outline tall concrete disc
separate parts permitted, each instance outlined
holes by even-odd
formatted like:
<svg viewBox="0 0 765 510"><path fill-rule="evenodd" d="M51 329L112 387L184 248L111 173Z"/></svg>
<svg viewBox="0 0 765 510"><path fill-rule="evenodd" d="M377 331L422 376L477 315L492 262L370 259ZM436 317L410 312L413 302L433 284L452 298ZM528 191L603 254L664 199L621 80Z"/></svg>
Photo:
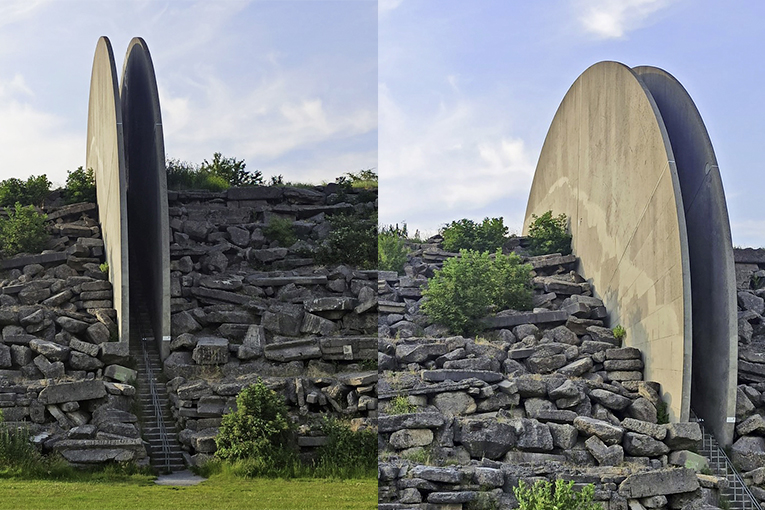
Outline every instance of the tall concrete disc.
<svg viewBox="0 0 765 510"><path fill-rule="evenodd" d="M698 354L693 357L691 405L694 410L714 432L719 442L724 446L732 443L735 421L738 346L737 331L737 307L734 260L730 228L724 191L713 147L703 121L692 99L680 82L664 70L643 65L632 69L650 91L661 113L674 153L683 200L688 235L692 292L693 350Z"/></svg>
<svg viewBox="0 0 765 510"><path fill-rule="evenodd" d="M683 205L672 146L657 106L648 90L629 67L615 62L601 62L590 67L576 80L565 96L552 122L541 152L528 202L524 230L528 230L533 214L540 215L550 209L555 214L565 213L569 217L573 251L580 259L579 271L590 281L608 309L610 326L621 324L627 331L625 344L642 350L645 363L644 378L659 382L672 421L685 421L689 418L692 345L690 268Z"/></svg>
<svg viewBox="0 0 765 510"><path fill-rule="evenodd" d="M113 286L113 296L121 342L129 342L129 299L128 228L126 186L126 166L123 139L123 126L116 69L112 49L108 38L102 36L98 41L94 57L90 87L88 118L86 159L87 168L93 169L96 181L99 215L107 262L109 267L109 278Z"/></svg>
<svg viewBox="0 0 765 510"><path fill-rule="evenodd" d="M169 356L170 329L169 226L164 142L159 97L153 63L147 46L143 38L134 38L129 45L125 59L122 76L121 95L128 177L128 212L129 218L131 263L140 276L147 306L162 358Z"/></svg>

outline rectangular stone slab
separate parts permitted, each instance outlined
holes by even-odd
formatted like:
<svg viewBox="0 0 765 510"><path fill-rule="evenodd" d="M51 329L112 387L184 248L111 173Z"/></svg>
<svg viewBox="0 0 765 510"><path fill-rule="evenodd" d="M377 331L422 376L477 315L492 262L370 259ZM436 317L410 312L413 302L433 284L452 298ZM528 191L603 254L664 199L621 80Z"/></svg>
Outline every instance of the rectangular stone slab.
<svg viewBox="0 0 765 510"><path fill-rule="evenodd" d="M46 405L74 401L90 400L100 398L106 396L106 390L103 381L96 380L90 381L82 381L61 383L48 386L44 388L40 393L38 399L41 403Z"/></svg>

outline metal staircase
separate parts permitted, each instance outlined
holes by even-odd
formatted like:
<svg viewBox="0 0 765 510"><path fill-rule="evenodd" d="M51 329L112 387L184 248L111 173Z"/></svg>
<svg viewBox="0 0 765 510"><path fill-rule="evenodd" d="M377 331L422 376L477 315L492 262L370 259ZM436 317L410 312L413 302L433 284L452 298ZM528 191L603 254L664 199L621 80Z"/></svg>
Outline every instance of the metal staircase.
<svg viewBox="0 0 765 510"><path fill-rule="evenodd" d="M704 426L703 419L697 418L693 412L691 418L699 423L702 433L702 446L699 453L708 459L710 468L716 476L723 477L728 481L728 487L720 493L728 500L731 510L763 510L757 499L753 496L729 458L711 433L707 432Z"/></svg>
<svg viewBox="0 0 765 510"><path fill-rule="evenodd" d="M143 299L137 299L136 289L131 289L131 333L130 346L131 354L137 362L138 377L137 382L137 396L141 411L142 436L146 443L151 466L160 473L170 473L186 469L183 452L177 438L177 433L171 412L165 384L161 382L162 372L162 364Z"/></svg>

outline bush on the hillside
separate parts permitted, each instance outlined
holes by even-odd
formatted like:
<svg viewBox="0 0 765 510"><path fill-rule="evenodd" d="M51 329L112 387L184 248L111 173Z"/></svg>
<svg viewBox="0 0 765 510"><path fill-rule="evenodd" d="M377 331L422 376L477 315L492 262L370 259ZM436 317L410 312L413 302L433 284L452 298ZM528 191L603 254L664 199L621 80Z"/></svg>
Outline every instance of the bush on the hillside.
<svg viewBox="0 0 765 510"><path fill-rule="evenodd" d="M82 166L73 171L68 171L64 196L67 203L72 203L87 202L95 203L96 199L96 184L93 169L84 170Z"/></svg>
<svg viewBox="0 0 765 510"><path fill-rule="evenodd" d="M394 271L400 274L402 273L407 259L408 252L405 241L407 232L406 225L400 230L397 224L395 227L391 226L385 226L380 228L378 234L378 270L387 271Z"/></svg>
<svg viewBox="0 0 765 510"><path fill-rule="evenodd" d="M204 160L199 169L200 172L207 173L225 180L230 186L237 187L263 185L264 182L261 171L250 172L245 170L246 163L242 160L237 160L233 157L229 158L223 157L221 153L215 152L212 161Z"/></svg>
<svg viewBox="0 0 765 510"><path fill-rule="evenodd" d="M216 438L217 449L216 456L228 461L247 460L251 462L251 470L268 473L295 461L295 448L291 422L286 404L282 396L270 389L259 379L257 383L243 389L237 396L237 410L223 416L219 432Z"/></svg>
<svg viewBox="0 0 765 510"><path fill-rule="evenodd" d="M540 216L532 215L532 222L529 228L528 235L530 242L529 252L533 255L543 255L555 253L560 253L563 255L567 255L571 253L571 244L572 236L567 233L567 217L564 213L556 217L552 217L552 211L548 211Z"/></svg>
<svg viewBox="0 0 765 510"><path fill-rule="evenodd" d="M38 176L30 176L26 181L16 178L11 178L0 182L0 206L5 207L12 206L18 202L24 205L42 205L45 199L49 195L51 184L46 175L44 174Z"/></svg>
<svg viewBox="0 0 765 510"><path fill-rule="evenodd" d="M13 209L5 208L9 218L0 220L0 245L5 256L10 256L20 253L37 253L43 250L49 237L45 227L47 215L38 213L36 209L30 205L25 207L17 202Z"/></svg>
<svg viewBox="0 0 765 510"><path fill-rule="evenodd" d="M337 178L335 182L339 184L348 184L353 188L374 188L378 187L378 174L372 169L366 169L358 172L348 172Z"/></svg>
<svg viewBox="0 0 765 510"><path fill-rule="evenodd" d="M370 476L376 471L378 447L377 432L371 429L364 429L354 430L349 423L335 418L325 417L322 426L322 433L327 436L327 442L319 448L316 463L317 472L322 476L345 478L349 477Z"/></svg>
<svg viewBox="0 0 765 510"><path fill-rule="evenodd" d="M196 190L221 191L225 190L229 188L229 184L225 178L212 174L208 171L203 171L197 166L192 163L175 159L168 159L166 163L167 187L172 190Z"/></svg>
<svg viewBox="0 0 765 510"><path fill-rule="evenodd" d="M461 256L446 260L442 268L428 283L427 289L423 290L423 295L427 298L420 308L435 322L448 327L452 332L460 334L474 334L481 330L480 320L494 311L507 309L526 310L531 308L531 265L522 264L520 257L513 253L504 256L499 249L493 256L486 252L479 252L472 250L461 250Z"/></svg>
<svg viewBox="0 0 765 510"><path fill-rule="evenodd" d="M441 229L441 234L443 238L443 248L448 251L455 252L463 249L474 250L481 252L488 251L492 252L504 245L509 230L503 223L503 218L490 218L486 217L480 224L468 219L463 219L451 222Z"/></svg>
<svg viewBox="0 0 765 510"><path fill-rule="evenodd" d="M519 510L602 510L602 505L594 501L594 485L586 484L580 493L573 489L574 481L566 481L559 479L553 484L545 480L539 480L532 487L521 480L518 487L512 488L519 505Z"/></svg>
<svg viewBox="0 0 765 510"><path fill-rule="evenodd" d="M365 269L371 269L376 268L375 252L377 251L377 218L376 214L369 216L357 214L337 214L329 218L331 230L327 238L321 247L317 256L319 262L326 264L336 263L350 265Z"/></svg>
<svg viewBox="0 0 765 510"><path fill-rule="evenodd" d="M293 222L288 218L272 217L268 225L263 229L263 233L266 238L272 241L278 241L280 247L290 247L298 240L293 226Z"/></svg>

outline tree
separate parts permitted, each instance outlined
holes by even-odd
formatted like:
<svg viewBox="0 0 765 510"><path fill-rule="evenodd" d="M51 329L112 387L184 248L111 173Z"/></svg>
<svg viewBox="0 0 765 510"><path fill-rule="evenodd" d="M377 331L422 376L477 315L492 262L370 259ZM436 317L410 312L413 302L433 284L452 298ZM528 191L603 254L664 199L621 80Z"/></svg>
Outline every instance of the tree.
<svg viewBox="0 0 765 510"><path fill-rule="evenodd" d="M218 176L224 179L232 186L237 187L263 185L263 180L262 173L257 170L253 173L245 170L245 164L244 160L237 160L234 158L224 158L220 152L214 153L212 162L204 160L200 168L201 172L208 172L213 175Z"/></svg>

